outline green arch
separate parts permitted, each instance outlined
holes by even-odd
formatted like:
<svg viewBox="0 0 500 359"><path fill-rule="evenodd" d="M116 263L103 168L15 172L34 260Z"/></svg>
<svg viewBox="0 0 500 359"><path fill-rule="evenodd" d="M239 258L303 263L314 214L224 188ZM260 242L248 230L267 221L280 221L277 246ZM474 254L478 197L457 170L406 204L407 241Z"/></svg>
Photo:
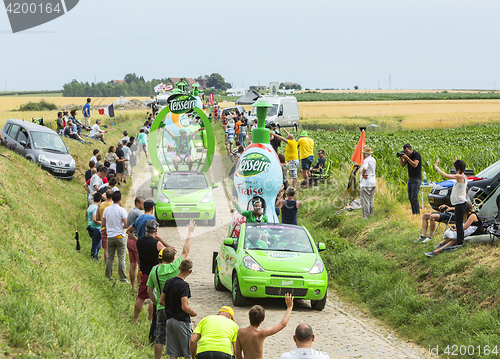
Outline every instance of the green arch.
<svg viewBox="0 0 500 359"><path fill-rule="evenodd" d="M169 105L167 106L161 110L155 118L151 127L148 139L148 151L150 155L150 159L153 166L158 172L162 173L164 169L159 159L158 155L157 140L158 130L163 126L160 126L170 111ZM208 172L212 163L215 151L215 138L213 128L208 118L200 108L196 107L193 109L200 117L207 136L207 142L206 144L207 148L206 159L200 172Z"/></svg>

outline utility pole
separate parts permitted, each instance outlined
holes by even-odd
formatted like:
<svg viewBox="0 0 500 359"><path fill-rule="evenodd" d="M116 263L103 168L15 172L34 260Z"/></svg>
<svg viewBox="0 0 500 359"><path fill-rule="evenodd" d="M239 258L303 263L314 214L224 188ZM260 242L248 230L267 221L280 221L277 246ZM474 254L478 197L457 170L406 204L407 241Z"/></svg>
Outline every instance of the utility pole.
<svg viewBox="0 0 500 359"><path fill-rule="evenodd" d="M378 80L378 88L380 91L380 80Z"/></svg>
<svg viewBox="0 0 500 359"><path fill-rule="evenodd" d="M496 89L496 82L494 82L494 92Z"/></svg>
<svg viewBox="0 0 500 359"><path fill-rule="evenodd" d="M391 74L389 74L389 91L391 88Z"/></svg>

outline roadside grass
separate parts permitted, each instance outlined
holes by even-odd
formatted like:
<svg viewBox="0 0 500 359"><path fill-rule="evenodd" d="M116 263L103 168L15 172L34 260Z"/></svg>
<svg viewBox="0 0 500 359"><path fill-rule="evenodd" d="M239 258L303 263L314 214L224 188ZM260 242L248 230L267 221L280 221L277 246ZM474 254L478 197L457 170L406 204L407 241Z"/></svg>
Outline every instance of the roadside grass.
<svg viewBox="0 0 500 359"><path fill-rule="evenodd" d="M150 358L153 350L148 341L149 324L143 312L137 325L132 325L133 306L137 294L129 286L118 281L110 282L104 277L104 262L95 263L90 257L91 241L86 231L86 197L83 187L83 176L93 149L98 148L106 154L108 146L96 141L92 145L64 139L77 164L77 170L73 181L65 181L56 179L32 163L1 147L0 152L12 160L0 156L0 217L4 226L0 233L0 325L10 347L7 351L16 353L21 358L40 357L44 358L65 357L96 358ZM108 143L114 144L121 138L124 128L133 133L142 126L142 116L134 121L121 121L108 135ZM82 248L80 252L75 251L75 223L78 229ZM120 188L124 197L128 193L129 185ZM115 278L117 278L117 263L115 262Z"/></svg>
<svg viewBox="0 0 500 359"><path fill-rule="evenodd" d="M388 323L402 335L422 346L439 347L441 355L447 346L457 345L474 346L476 352L459 356L463 358L496 357L498 354L478 355L478 347L484 348L488 344L491 351L497 345L500 332L500 311L498 304L500 297L500 268L499 264L500 246L469 245L452 253L445 253L433 258L426 257L424 253L432 250L442 236L442 231L436 233L433 241L425 245L412 242L420 235L420 216L413 216L399 189L378 177L375 197L374 216L367 220L362 219L360 210L335 213L350 201L338 183L347 183L347 171L334 171L331 184L300 191L298 199L302 201L298 225L305 225L317 242L325 242L327 249L322 255L330 277L330 283L336 293L348 300L369 308L372 314Z"/></svg>

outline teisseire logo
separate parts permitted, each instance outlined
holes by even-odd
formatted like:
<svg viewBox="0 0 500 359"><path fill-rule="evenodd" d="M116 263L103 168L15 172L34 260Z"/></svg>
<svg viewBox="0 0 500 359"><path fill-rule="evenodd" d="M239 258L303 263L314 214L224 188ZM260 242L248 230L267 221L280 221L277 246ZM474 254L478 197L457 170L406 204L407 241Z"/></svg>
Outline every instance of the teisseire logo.
<svg viewBox="0 0 500 359"><path fill-rule="evenodd" d="M188 95L181 95L171 100L169 99L169 108L172 113L179 114L184 113L196 107L196 103L197 101L195 97Z"/></svg>
<svg viewBox="0 0 500 359"><path fill-rule="evenodd" d="M11 28L14 33L35 27L53 20L63 15L73 9L78 4L79 0L42 0L32 1L4 0L5 7L11 26Z"/></svg>
<svg viewBox="0 0 500 359"><path fill-rule="evenodd" d="M251 153L247 155L238 161L237 175L244 177L253 176L263 172L268 172L271 166L271 162L268 157L262 154L258 153Z"/></svg>

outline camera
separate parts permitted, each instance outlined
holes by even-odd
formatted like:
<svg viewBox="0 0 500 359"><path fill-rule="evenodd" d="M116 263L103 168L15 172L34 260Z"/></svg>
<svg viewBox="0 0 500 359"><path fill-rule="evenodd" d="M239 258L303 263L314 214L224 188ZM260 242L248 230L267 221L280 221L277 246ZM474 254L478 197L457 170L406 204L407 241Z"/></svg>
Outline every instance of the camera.
<svg viewBox="0 0 500 359"><path fill-rule="evenodd" d="M397 152L396 155L398 157L400 157L404 155L406 153L403 151L399 151L401 152Z"/></svg>

